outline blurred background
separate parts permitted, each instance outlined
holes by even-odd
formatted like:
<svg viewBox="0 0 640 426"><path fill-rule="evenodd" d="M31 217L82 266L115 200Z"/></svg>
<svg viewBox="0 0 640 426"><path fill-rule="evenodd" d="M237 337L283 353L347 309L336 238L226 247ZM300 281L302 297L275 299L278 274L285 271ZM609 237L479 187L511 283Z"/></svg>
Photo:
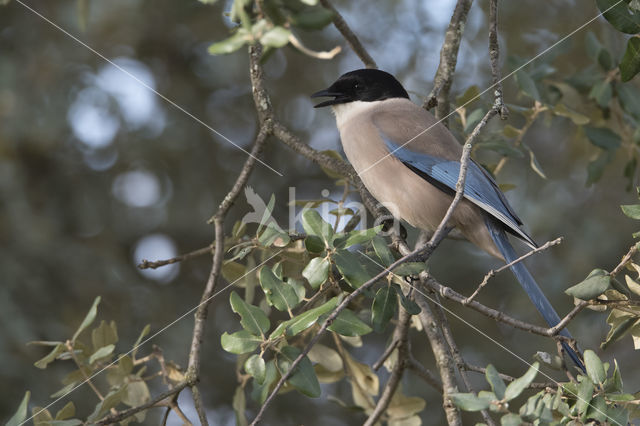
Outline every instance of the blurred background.
<svg viewBox="0 0 640 426"><path fill-rule="evenodd" d="M98 319L117 320L122 352L131 346L146 323L155 333L198 303L212 262L208 256L147 272L135 268L140 259L163 259L209 245L214 231L206 222L233 183L247 155L141 85L155 89L238 144L248 149L255 135L257 120L251 96L246 49L224 56L209 56L207 46L228 36L231 23L222 13L230 8L229 0L207 6L195 0L29 1L25 3L127 71L110 64L14 0L0 8L0 342L0 421L11 417L26 390L32 390L32 405L46 405L71 367L59 362L42 371L32 365L48 351L26 343L35 340L63 340L71 336L98 294L102 296ZM580 281L594 268L612 269L631 244L638 225L621 214L619 204L634 204L638 198L621 172L627 159L619 152L596 185L586 186L587 166L596 149L577 136L570 120L556 119L546 123L538 120L526 138L548 178L544 180L530 168L528 158L508 162L498 181L517 185L507 196L538 243L562 236L566 241L527 262L561 315L571 309L573 302L562 290ZM429 91L455 0L341 1L334 2L381 68L395 74L419 104ZM327 109L314 110L308 95L327 86L342 73L363 66L331 25L321 31L296 34L309 48L326 51L340 44L344 49L333 61L312 60L289 47L279 50L266 61L267 82L278 116L315 149L340 149L333 116ZM530 58L599 13L592 0L522 0L500 3L500 41L504 65L509 55ZM218 338L236 321L225 292L212 302L203 349L201 388L211 423L235 425L231 402L236 385L235 356L222 351ZM263 199L276 194L275 218L287 223L289 187L295 186L297 198L319 198L322 190L341 193L318 167L272 140L262 159L284 175L280 177L265 167L257 166L249 183ZM348 384L324 386L322 398L312 401L293 392L278 398L268 413L266 424L358 424L363 417L327 400L329 394L350 401ZM491 82L487 56L487 1L478 0L471 10L461 48L452 95L457 96L473 83L483 89ZM469 295L487 271L498 264L467 243L446 240L432 260L432 272L443 283ZM481 366L492 363L508 374L522 374L526 366L453 317L450 322L466 360ZM508 272L495 279L479 300L524 320L543 323L512 276ZM553 342L498 325L469 310L449 307L527 360L536 349L554 351ZM191 314L154 339L168 358L186 367L193 322ZM640 373L630 337L599 353L604 360L620 362L627 393L640 388ZM552 63L559 75L576 73L587 65L584 30L560 46ZM570 329L583 347L597 348L608 330L601 313L584 312ZM439 396L417 378L405 378L404 393L428 399L426 424L437 424L442 411ZM618 55L625 49L621 37L601 18L587 27ZM364 348L353 350L360 361L371 363L380 356L386 336L366 336ZM71 399L85 417L98 401L83 387L52 408L53 413ZM531 101L519 97L513 78L505 82L507 102L529 106ZM251 209L243 199L233 207L228 227ZM431 349L414 344L414 354L431 368ZM186 390L179 401L193 422L197 419ZM159 409L147 418L148 424L157 424ZM172 413L168 424L182 424ZM521 124L515 114L509 124Z"/></svg>

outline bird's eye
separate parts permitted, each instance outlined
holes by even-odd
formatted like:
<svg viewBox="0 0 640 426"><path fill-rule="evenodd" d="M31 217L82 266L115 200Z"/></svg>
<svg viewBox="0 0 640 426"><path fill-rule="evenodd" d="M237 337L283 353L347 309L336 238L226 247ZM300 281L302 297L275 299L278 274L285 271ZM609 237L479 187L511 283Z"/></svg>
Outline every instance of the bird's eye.
<svg viewBox="0 0 640 426"><path fill-rule="evenodd" d="M354 85L354 89L359 89L360 87L359 83L355 83Z"/></svg>

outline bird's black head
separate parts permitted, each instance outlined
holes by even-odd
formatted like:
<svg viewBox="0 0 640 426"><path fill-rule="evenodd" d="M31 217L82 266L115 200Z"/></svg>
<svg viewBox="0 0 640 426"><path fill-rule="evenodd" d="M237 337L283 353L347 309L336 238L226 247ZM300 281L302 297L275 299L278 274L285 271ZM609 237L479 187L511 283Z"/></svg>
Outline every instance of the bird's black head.
<svg viewBox="0 0 640 426"><path fill-rule="evenodd" d="M349 72L343 75L328 88L315 93L310 97L333 97L334 99L328 100L315 105L315 108L358 101L370 102L393 98L403 98L410 99L406 91L393 75L383 71L375 69L360 69Z"/></svg>

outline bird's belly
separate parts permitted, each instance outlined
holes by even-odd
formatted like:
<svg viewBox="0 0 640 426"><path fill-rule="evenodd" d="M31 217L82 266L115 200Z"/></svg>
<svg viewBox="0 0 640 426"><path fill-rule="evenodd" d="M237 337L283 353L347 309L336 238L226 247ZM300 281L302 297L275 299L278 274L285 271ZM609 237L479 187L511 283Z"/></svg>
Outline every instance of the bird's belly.
<svg viewBox="0 0 640 426"><path fill-rule="evenodd" d="M427 230L435 230L451 202L452 197L446 194L422 179L389 153L382 147L369 146L364 149L356 149L352 146L346 145L344 149L348 159L371 194L396 217L405 221L415 227Z"/></svg>

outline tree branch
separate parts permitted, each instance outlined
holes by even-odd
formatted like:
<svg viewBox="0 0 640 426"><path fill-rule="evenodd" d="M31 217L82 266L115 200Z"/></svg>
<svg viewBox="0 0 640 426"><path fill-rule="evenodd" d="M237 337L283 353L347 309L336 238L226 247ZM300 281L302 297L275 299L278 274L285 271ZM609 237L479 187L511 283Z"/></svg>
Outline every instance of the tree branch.
<svg viewBox="0 0 640 426"><path fill-rule="evenodd" d="M329 0L320 0L321 5L333 13L333 18L332 20L334 25L345 39L351 48L361 60L367 68L377 68L377 65L361 43L357 36L352 31L342 16L335 8Z"/></svg>
<svg viewBox="0 0 640 426"><path fill-rule="evenodd" d="M455 378L455 369L453 361L448 351L447 345L443 336L440 331L440 325L434 316L428 303L424 297L416 297L415 300L421 310L419 317L432 349L440 375L442 379L443 393L443 406L449 426L458 425L462 425L461 417L458 409L448 395L453 393L457 393L458 389Z"/></svg>
<svg viewBox="0 0 640 426"><path fill-rule="evenodd" d="M471 296L470 296L463 301L465 305L472 301L487 284L489 280L497 274L522 261L532 255L541 251L545 250L550 247L561 243L564 238L560 237L552 241L549 241L543 245L532 250L531 250L515 260L509 263L504 265L497 269L489 271L485 276L483 280Z"/></svg>
<svg viewBox="0 0 640 426"><path fill-rule="evenodd" d="M408 333L411 316L402 306L398 301L399 316L398 323L394 332L394 342L397 342L398 357L397 361L393 367L391 374L379 399L374 410L364 424L364 426L371 426L376 424L382 415L387 409L397 389L405 369L408 365L409 352L408 347Z"/></svg>
<svg viewBox="0 0 640 426"><path fill-rule="evenodd" d="M158 406L165 406L159 404L166 399L174 397L182 391L186 387L190 384L186 380L177 385L173 388L157 396L148 402L139 406L135 407L119 412L116 414L112 414L102 419L95 424L98 425L106 425L116 423L132 416L142 411Z"/></svg>
<svg viewBox="0 0 640 426"><path fill-rule="evenodd" d="M449 96L457 61L458 53L464 30L469 10L472 4L473 0L458 0L450 21L449 25L445 33L445 38L440 53L440 62L434 78L434 86L427 98L423 104L423 108L430 109L437 105L435 114L436 118L442 119L446 126L447 121L446 118L449 112Z"/></svg>
<svg viewBox="0 0 640 426"><path fill-rule="evenodd" d="M466 373L465 367L466 363L463 358L454 339L449 323L437 295L434 295L434 301L431 302L434 314L441 326L442 333L446 341L453 359L465 385L466 391L476 393L474 388ZM489 415L487 410L481 410L481 414L485 422L489 426L495 426L495 423Z"/></svg>
<svg viewBox="0 0 640 426"><path fill-rule="evenodd" d="M209 246L198 249L191 252L168 259L155 261L151 261L144 259L136 266L140 269L154 269L171 264L179 262L203 255L209 253L211 253L213 249L213 245L209 245Z"/></svg>
<svg viewBox="0 0 640 426"><path fill-rule="evenodd" d="M489 0L489 55L492 74L492 81L494 88L495 86L494 94L498 107L500 117L504 120L508 118L508 110L504 103L503 96L503 90L501 82L501 74L499 64L499 47L497 26L498 0Z"/></svg>

